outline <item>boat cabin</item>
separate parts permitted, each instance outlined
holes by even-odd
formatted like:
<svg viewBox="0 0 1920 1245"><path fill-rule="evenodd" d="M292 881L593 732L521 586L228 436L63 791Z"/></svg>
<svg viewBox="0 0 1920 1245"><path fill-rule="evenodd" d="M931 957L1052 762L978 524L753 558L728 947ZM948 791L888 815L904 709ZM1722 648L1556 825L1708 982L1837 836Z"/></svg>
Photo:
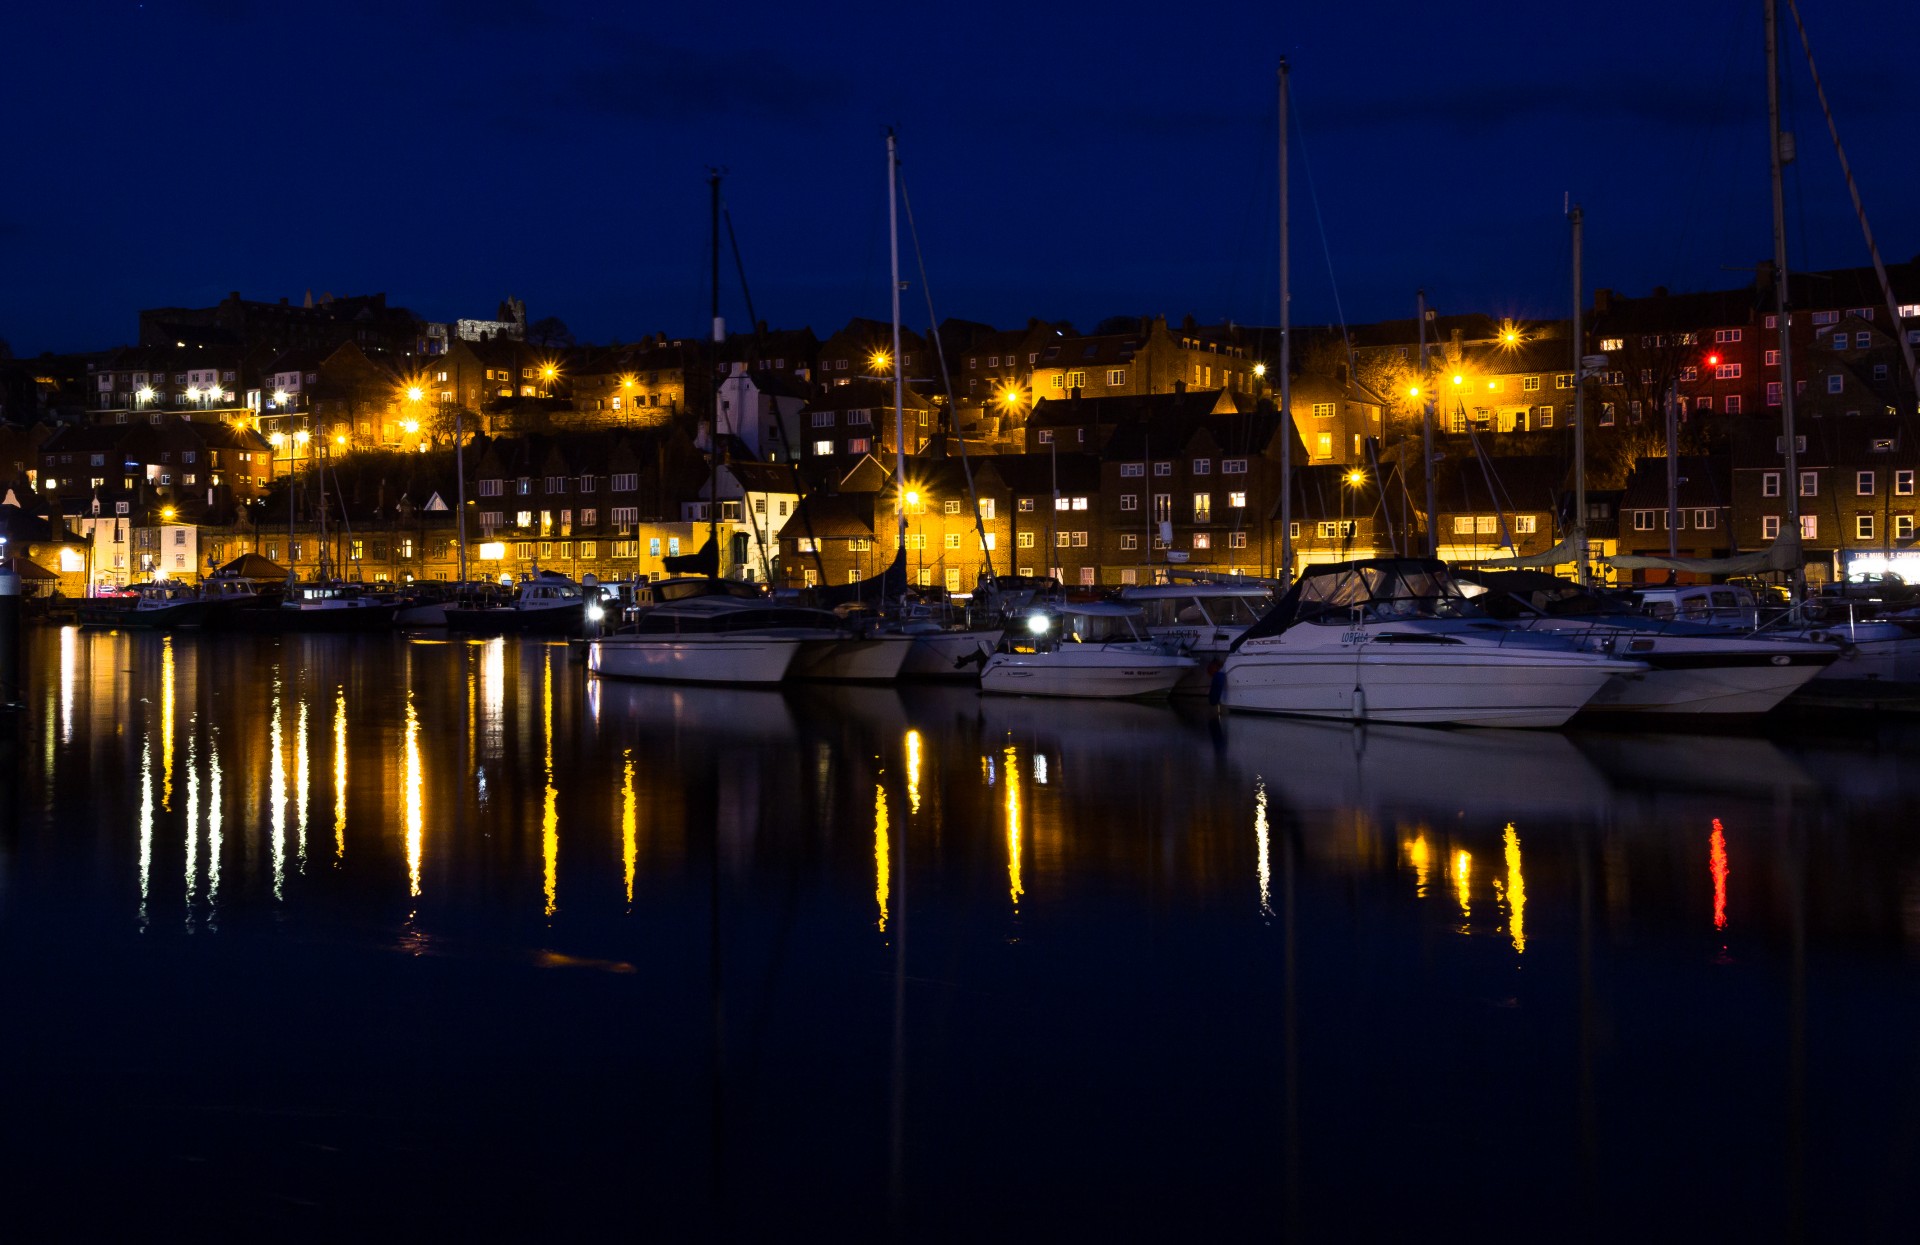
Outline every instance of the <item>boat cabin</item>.
<svg viewBox="0 0 1920 1245"><path fill-rule="evenodd" d="M1705 623L1722 626L1737 626L1751 629L1759 625L1759 612L1756 600L1746 588L1735 585L1722 584L1643 588L1637 594L1639 612L1658 619Z"/></svg>

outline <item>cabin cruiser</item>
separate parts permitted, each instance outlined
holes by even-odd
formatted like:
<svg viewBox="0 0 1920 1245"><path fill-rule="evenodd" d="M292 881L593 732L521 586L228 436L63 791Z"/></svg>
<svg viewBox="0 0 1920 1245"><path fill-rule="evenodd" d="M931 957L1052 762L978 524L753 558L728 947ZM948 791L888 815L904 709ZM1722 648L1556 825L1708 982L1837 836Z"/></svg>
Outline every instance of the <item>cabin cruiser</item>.
<svg viewBox="0 0 1920 1245"><path fill-rule="evenodd" d="M501 605L448 606L445 610L445 622L450 630L489 634L536 634L551 635L576 634L583 630L588 599L581 585L565 575L550 571L540 571L521 583L512 601Z"/></svg>
<svg viewBox="0 0 1920 1245"><path fill-rule="evenodd" d="M958 679L976 681L980 665L1001 643L1005 629L998 625L970 625L964 617L956 617L949 597L940 589L929 586L908 592L894 608L890 629L913 639L900 670L900 677L914 679Z"/></svg>
<svg viewBox="0 0 1920 1245"><path fill-rule="evenodd" d="M1133 698L1165 695L1195 668L1196 662L1173 651L1172 646L1146 635L1139 606L1102 601L1033 611L1008 634L1001 651L988 658L981 672L981 689L985 693L1080 698Z"/></svg>
<svg viewBox="0 0 1920 1245"><path fill-rule="evenodd" d="M720 591L680 595L638 606L636 619L616 633L591 640L588 645L589 671L604 677L660 681L739 685L770 685L784 681L799 654L809 643L836 643L847 637L839 619L829 612L775 603L765 597Z"/></svg>
<svg viewBox="0 0 1920 1245"><path fill-rule="evenodd" d="M1207 695L1210 689L1210 668L1227 658L1234 642L1272 607L1272 588L1265 580L1242 580L1179 582L1121 588L1119 600L1142 608L1147 632L1153 638L1174 643L1182 653L1195 659L1196 667L1173 691L1174 695Z"/></svg>
<svg viewBox="0 0 1920 1245"><path fill-rule="evenodd" d="M1266 616L1240 639L1224 667L1223 701L1231 709L1366 721L1552 728L1564 724L1615 677L1645 674L1646 663L1580 650L1566 638L1522 632L1487 618L1461 591L1442 561L1413 558L1384 558L1309 567Z"/></svg>
<svg viewBox="0 0 1920 1245"><path fill-rule="evenodd" d="M178 579L158 579L134 585L135 596L132 605L121 614L117 624L128 628L161 629L200 627L207 623L214 607L197 592L192 585Z"/></svg>
<svg viewBox="0 0 1920 1245"><path fill-rule="evenodd" d="M290 583L286 598L275 609L244 612L235 616L250 626L286 631L374 632L391 630L397 603L368 593L358 584L330 580Z"/></svg>
<svg viewBox="0 0 1920 1245"><path fill-rule="evenodd" d="M1768 712L1835 662L1841 654L1835 646L1815 641L1746 633L1687 620L1685 606L1677 619L1663 620L1633 611L1629 606L1594 594L1578 584L1538 571L1458 572L1454 575L1463 592L1489 617L1527 631L1564 637L1594 651L1646 662L1650 668L1643 677L1613 680L1589 701L1583 712L1724 715L1756 715ZM1698 609L1703 614L1717 607L1739 617L1739 603L1730 592L1719 604L1703 592Z"/></svg>

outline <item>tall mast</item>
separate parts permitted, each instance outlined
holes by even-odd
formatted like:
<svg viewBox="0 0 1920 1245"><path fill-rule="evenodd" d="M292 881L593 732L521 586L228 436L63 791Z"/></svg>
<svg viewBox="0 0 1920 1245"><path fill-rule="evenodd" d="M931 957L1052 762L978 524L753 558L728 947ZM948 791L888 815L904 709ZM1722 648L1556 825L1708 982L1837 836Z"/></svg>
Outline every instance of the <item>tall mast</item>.
<svg viewBox="0 0 1920 1245"><path fill-rule="evenodd" d="M1290 355L1290 278L1288 176L1288 65L1283 57L1278 68L1279 170L1279 257L1281 350L1280 354L1281 490L1281 556L1283 579L1291 581L1294 569L1292 530L1292 462L1291 445L1294 435L1294 424L1291 411Z"/></svg>
<svg viewBox="0 0 1920 1245"><path fill-rule="evenodd" d="M896 460L895 483L897 531L897 549L904 554L908 521L906 499L904 428L904 368L901 344L900 276L897 219L897 150L895 133L890 127L887 136L891 293L891 318L896 430Z"/></svg>
<svg viewBox="0 0 1920 1245"><path fill-rule="evenodd" d="M468 578L468 565L467 536L465 519L463 422L461 410L456 404L455 411L456 469L456 506L458 553L458 578L463 591Z"/></svg>
<svg viewBox="0 0 1920 1245"><path fill-rule="evenodd" d="M1435 403L1426 336L1427 310L1423 288L1417 295L1419 346L1419 374L1423 388L1423 469L1425 489L1427 557L1437 559L1436 486L1434 475L1434 425Z"/></svg>
<svg viewBox="0 0 1920 1245"><path fill-rule="evenodd" d="M1790 305L1783 183L1783 167L1789 157L1785 147L1789 140L1780 128L1779 61L1777 38L1777 0L1764 0L1769 122L1774 265L1782 420L1782 447L1785 465L1786 531L1796 552L1790 580L1791 590L1796 599L1802 594L1803 558L1799 551L1801 528L1794 409L1794 387L1791 364Z"/></svg>
<svg viewBox="0 0 1920 1245"><path fill-rule="evenodd" d="M711 390L710 430L709 541L714 554L709 575L711 579L718 579L720 550L717 540L717 517L719 510L717 471L720 453L719 394L715 377L724 336L724 323L720 311L720 170L713 168L710 173L711 247L711 301L712 333L707 362L707 380Z"/></svg>
<svg viewBox="0 0 1920 1245"><path fill-rule="evenodd" d="M1575 511L1572 529L1579 581L1583 587L1590 584L1590 563L1586 530L1587 515L1584 416L1584 352L1582 260L1583 246L1583 210L1575 204L1569 211L1572 237L1572 295L1573 299L1572 344L1574 375L1573 415L1575 478Z"/></svg>

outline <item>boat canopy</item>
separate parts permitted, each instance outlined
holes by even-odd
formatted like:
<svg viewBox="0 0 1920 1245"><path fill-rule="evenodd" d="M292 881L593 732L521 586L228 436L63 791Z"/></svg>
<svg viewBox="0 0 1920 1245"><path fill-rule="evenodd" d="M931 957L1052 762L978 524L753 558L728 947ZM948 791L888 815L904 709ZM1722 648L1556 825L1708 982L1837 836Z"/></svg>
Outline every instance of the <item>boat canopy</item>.
<svg viewBox="0 0 1920 1245"><path fill-rule="evenodd" d="M908 582L904 545L897 549L894 560L881 574L849 584L816 586L809 595L813 603L820 608L827 609L855 603L869 603L877 605L887 601L897 601L906 593Z"/></svg>
<svg viewBox="0 0 1920 1245"><path fill-rule="evenodd" d="M1295 624L1333 615L1350 616L1357 610L1367 621L1390 621L1398 619L1482 617L1480 612L1455 583L1445 563L1435 559L1389 558L1310 566L1303 571L1292 589L1257 623L1235 643L1235 648L1245 640L1278 634Z"/></svg>

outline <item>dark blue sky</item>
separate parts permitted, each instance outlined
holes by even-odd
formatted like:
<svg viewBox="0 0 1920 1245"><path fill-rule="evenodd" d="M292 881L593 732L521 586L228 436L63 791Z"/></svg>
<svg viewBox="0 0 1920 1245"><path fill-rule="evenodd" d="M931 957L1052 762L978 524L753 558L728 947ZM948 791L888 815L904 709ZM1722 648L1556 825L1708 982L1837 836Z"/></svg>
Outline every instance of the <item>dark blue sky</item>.
<svg viewBox="0 0 1920 1245"><path fill-rule="evenodd" d="M887 314L883 128L896 124L939 313L1000 323L1158 313L1270 323L1276 316L1275 58L1295 67L1295 319L1352 321L1409 314L1417 286L1442 308L1531 317L1563 314L1569 288L1563 193L1587 207L1589 287L1697 289L1736 282L1769 253L1760 0L1617 0L1610 4L1029 5L543 4L525 1L80 0L11 10L1 94L12 174L0 206L0 333L21 353L103 347L133 338L140 306L381 290L427 317L488 316L508 291L590 340L699 330L706 310L706 166L719 163L760 316L826 333L853 314ZM1887 258L1920 252L1920 172L1913 158L1911 49L1920 44L1920 6L1906 0L1807 5L1816 52ZM1864 264L1865 254L1795 40L1788 87L1802 158L1788 185L1795 267ZM724 304L736 324L745 316L729 265ZM916 284L907 319L925 322Z"/></svg>

